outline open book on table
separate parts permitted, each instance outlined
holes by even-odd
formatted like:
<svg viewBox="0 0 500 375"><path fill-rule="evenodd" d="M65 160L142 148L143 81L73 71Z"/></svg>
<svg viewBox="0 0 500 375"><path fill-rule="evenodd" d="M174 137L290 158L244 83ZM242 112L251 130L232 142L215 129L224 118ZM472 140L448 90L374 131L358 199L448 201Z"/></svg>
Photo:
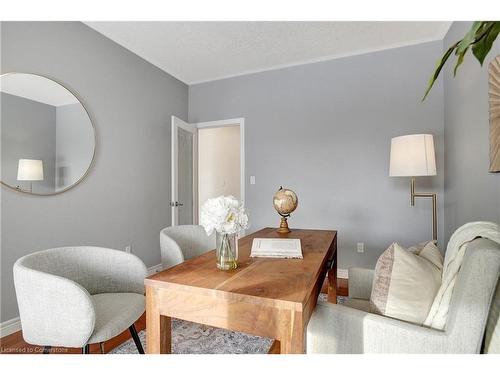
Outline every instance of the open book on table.
<svg viewBox="0 0 500 375"><path fill-rule="evenodd" d="M253 240L250 257L287 258L296 258L303 259L300 239L290 239L268 238L254 238Z"/></svg>

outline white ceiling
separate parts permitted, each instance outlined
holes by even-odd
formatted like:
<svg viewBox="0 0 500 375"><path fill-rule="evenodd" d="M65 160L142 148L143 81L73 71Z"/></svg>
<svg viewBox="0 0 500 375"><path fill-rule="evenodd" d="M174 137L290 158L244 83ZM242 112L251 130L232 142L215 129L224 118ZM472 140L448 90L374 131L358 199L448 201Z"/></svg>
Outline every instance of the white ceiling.
<svg viewBox="0 0 500 375"><path fill-rule="evenodd" d="M85 22L91 27L187 84L191 84L288 66L369 52L429 41L442 39L450 26L450 22Z"/></svg>
<svg viewBox="0 0 500 375"><path fill-rule="evenodd" d="M79 103L77 98L70 92L62 86L51 80L41 76L23 73L16 73L14 74L7 74L1 77L0 82L0 92L4 92L10 94L53 106L58 106L70 104Z"/></svg>

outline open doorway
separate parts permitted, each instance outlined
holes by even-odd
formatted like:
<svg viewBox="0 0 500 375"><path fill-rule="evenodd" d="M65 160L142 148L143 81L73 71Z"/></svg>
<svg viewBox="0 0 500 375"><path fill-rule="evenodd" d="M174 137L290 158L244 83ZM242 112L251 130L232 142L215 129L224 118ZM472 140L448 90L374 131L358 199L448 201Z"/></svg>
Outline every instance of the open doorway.
<svg viewBox="0 0 500 375"><path fill-rule="evenodd" d="M172 225L189 224L198 224L200 209L207 199L214 198L221 195L232 195L241 200L245 200L245 177L244 122L243 118L214 121L189 124L173 116L172 121L172 199L171 203L172 217Z"/></svg>

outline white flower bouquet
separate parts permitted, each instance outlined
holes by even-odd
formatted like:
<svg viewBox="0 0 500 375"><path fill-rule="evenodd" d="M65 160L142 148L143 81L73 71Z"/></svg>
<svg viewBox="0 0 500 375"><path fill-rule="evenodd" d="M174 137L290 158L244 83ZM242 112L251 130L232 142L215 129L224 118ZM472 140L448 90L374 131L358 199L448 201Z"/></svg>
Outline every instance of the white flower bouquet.
<svg viewBox="0 0 500 375"><path fill-rule="evenodd" d="M244 205L232 196L222 196L205 201L201 209L201 215L200 222L209 236L216 230L216 249L217 267L222 270L231 270L237 268L238 250L238 244L237 237L238 233L248 227L248 217L244 209Z"/></svg>
<svg viewBox="0 0 500 375"><path fill-rule="evenodd" d="M201 209L201 218L200 223L204 228L209 236L212 234L214 230L219 233L224 234L232 234L240 232L248 227L248 217L245 211L244 205L232 196L220 196L220 197L209 199L204 203Z"/></svg>

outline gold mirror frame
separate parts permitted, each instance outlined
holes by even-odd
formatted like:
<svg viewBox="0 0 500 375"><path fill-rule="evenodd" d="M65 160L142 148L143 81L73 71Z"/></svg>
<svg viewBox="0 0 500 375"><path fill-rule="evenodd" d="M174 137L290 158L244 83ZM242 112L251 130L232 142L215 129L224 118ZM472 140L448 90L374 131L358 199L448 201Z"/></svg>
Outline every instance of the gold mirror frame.
<svg viewBox="0 0 500 375"><path fill-rule="evenodd" d="M59 191L56 191L52 193L37 193L26 191L16 187L10 185L1 180L0 179L0 184L5 187L11 190L21 193L37 196L51 196L60 194L65 192L73 188L79 184L89 173L93 166L95 161L97 145L97 133L95 125L91 115L87 108L80 97L72 90L57 80L42 74L21 72L9 72L0 74L0 79L5 76L9 75L18 74L27 74L44 78L50 80L64 88L74 96L82 106L89 119L93 131L94 137L94 144L91 161L88 166L85 172L76 182L69 186Z"/></svg>

